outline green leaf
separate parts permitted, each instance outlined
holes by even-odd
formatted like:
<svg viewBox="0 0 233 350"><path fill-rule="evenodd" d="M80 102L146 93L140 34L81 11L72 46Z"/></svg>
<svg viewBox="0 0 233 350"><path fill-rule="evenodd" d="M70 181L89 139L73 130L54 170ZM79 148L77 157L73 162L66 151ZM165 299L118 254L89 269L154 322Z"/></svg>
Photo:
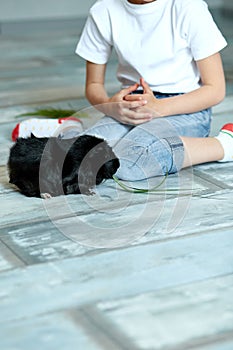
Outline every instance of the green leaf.
<svg viewBox="0 0 233 350"><path fill-rule="evenodd" d="M16 118L27 116L33 116L44 117L54 119L62 118L75 117L80 117L80 116L76 110L70 109L57 109L50 108L46 109L39 109L35 111L31 112L24 113L16 116Z"/></svg>

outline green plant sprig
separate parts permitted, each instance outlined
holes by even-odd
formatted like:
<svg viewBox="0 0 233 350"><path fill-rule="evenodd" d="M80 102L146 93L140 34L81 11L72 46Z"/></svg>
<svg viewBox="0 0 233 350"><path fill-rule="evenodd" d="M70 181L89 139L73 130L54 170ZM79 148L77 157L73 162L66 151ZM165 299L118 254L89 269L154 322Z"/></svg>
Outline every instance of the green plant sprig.
<svg viewBox="0 0 233 350"><path fill-rule="evenodd" d="M164 182L165 182L168 175L167 173L160 183L151 189L147 189L139 188L132 187L122 183L114 174L113 177L114 181L121 187L128 192L135 193L144 193L153 192L157 192L158 188L161 187Z"/></svg>
<svg viewBox="0 0 233 350"><path fill-rule="evenodd" d="M39 109L35 111L31 112L23 113L16 116L16 118L28 116L39 116L49 118L51 119L66 118L73 116L74 117L77 112L76 110L70 109L58 109L49 108L45 109ZM78 114L77 117L78 119Z"/></svg>
<svg viewBox="0 0 233 350"><path fill-rule="evenodd" d="M127 185L122 183L114 174L113 176L113 180L122 188L126 191L132 193L163 193L170 192L174 193L175 192L188 191L192 191L192 189L187 189L171 188L163 189L165 190L159 189L166 180L168 175L168 173L166 173L166 174L160 183L154 187L150 189L137 188L133 187Z"/></svg>

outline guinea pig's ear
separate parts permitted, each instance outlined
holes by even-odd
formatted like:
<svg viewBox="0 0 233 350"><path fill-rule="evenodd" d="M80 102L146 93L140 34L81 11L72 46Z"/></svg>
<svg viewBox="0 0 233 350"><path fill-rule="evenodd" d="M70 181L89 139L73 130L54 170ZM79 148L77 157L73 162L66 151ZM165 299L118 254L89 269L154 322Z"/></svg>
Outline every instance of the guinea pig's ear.
<svg viewBox="0 0 233 350"><path fill-rule="evenodd" d="M32 133L31 132L30 138L34 139L32 138L38 138Z"/></svg>

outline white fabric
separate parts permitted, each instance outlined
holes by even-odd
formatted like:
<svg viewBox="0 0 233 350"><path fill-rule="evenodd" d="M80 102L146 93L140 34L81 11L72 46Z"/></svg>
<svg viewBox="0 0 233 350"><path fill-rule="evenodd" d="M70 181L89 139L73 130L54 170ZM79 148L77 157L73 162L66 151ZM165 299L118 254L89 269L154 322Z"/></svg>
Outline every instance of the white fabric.
<svg viewBox="0 0 233 350"><path fill-rule="evenodd" d="M19 132L18 137L26 138L31 137L31 134L38 138L43 137L52 137L50 136L58 137L59 135L63 137L71 130L77 134L83 131L81 122L67 118L67 120L61 119L63 120L55 119L48 119L30 118L19 123Z"/></svg>
<svg viewBox="0 0 233 350"><path fill-rule="evenodd" d="M220 159L219 162L228 162L233 161L233 132L229 130L221 130L218 136L216 136L216 138L221 144L223 148L224 152L224 157L221 161Z"/></svg>
<svg viewBox="0 0 233 350"><path fill-rule="evenodd" d="M226 46L226 41L217 27L209 11L206 3L201 0L157 0L153 2L141 5L132 4L125 0L99 0L92 7L79 42L76 49L76 53L86 60L99 64L106 64L114 46L119 62L117 76L123 87L129 86L138 81L142 76L154 91L169 93L179 93L192 91L200 86L200 77L194 60L200 60L218 52Z"/></svg>

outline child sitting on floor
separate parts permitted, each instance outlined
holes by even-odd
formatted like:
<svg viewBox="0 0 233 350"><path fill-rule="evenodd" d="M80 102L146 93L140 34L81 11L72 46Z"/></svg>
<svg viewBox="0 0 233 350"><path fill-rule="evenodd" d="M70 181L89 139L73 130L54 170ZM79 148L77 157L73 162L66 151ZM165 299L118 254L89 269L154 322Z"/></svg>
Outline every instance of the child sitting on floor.
<svg viewBox="0 0 233 350"><path fill-rule="evenodd" d="M163 175L167 172L172 173L191 165L214 161L233 161L233 124L225 125L216 138L208 137L211 123L211 107L222 101L225 95L225 79L219 51L226 47L226 42L214 21L205 2L201 0L102 0L96 2L91 9L76 51L86 62L86 97L92 105L104 112L107 116L85 133L97 135L109 140L114 139L113 148L121 163L117 175L123 179L136 180L149 176ZM109 96L104 85L106 68L111 52L114 47L118 60L117 77L123 88L113 96Z"/></svg>

